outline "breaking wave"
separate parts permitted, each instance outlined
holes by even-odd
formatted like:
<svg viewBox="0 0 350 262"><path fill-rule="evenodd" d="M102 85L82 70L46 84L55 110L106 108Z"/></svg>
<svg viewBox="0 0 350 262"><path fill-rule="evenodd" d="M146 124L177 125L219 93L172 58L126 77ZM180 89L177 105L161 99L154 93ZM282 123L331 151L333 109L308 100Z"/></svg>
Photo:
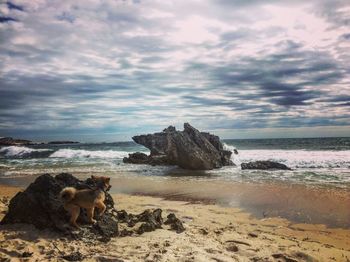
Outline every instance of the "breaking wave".
<svg viewBox="0 0 350 262"><path fill-rule="evenodd" d="M279 162L287 165L292 168L339 168L350 169L350 150L342 151L319 151L297 150L239 150L239 156L238 154L239 161L244 162L262 160L269 160Z"/></svg>
<svg viewBox="0 0 350 262"><path fill-rule="evenodd" d="M107 159L108 158L121 159L124 157L128 156L129 152L123 151L106 150L102 151L102 150L93 151L78 149L61 149L48 156L51 158L103 158Z"/></svg>
<svg viewBox="0 0 350 262"><path fill-rule="evenodd" d="M47 157L52 153L52 149L35 149L22 146L7 146L9 147L4 147L0 149L0 155L11 158L28 158L43 157Z"/></svg>

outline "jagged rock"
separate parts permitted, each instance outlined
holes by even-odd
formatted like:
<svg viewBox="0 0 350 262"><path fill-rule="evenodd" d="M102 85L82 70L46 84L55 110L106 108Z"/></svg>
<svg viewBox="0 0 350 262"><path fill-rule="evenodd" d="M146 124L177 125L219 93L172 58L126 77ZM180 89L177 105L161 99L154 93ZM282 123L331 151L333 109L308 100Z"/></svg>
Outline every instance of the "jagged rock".
<svg viewBox="0 0 350 262"><path fill-rule="evenodd" d="M180 233L184 231L185 231L185 229L182 223L175 215L176 214L171 213L167 216L167 220L163 224L170 225L171 229L177 231L175 232Z"/></svg>
<svg viewBox="0 0 350 262"><path fill-rule="evenodd" d="M117 213L118 221L121 223L126 223L129 227L133 227L137 224L135 223L143 222L139 228L135 231L139 234L143 234L141 233L153 231L157 229L162 228L163 221L162 214L162 210L158 208L159 209L152 210L154 211L148 209L139 214L135 215L133 214L129 214L124 210L118 211ZM130 232L126 231L121 233L124 235L125 234L130 234L128 233Z"/></svg>
<svg viewBox="0 0 350 262"><path fill-rule="evenodd" d="M135 152L137 153L130 153L128 157L124 157L123 160L124 163L140 164L159 165L169 165L171 164L168 160L166 155L161 155L149 156L145 154L140 152Z"/></svg>
<svg viewBox="0 0 350 262"><path fill-rule="evenodd" d="M140 227L138 228L137 232L138 234L142 234L146 232L151 232L156 230L156 226L152 223L145 222L147 223L142 223Z"/></svg>
<svg viewBox="0 0 350 262"><path fill-rule="evenodd" d="M136 216L138 222L144 222L152 224L156 227L154 228L161 228L162 222L163 224L162 214L162 210L158 208L152 211L147 209L147 210Z"/></svg>
<svg viewBox="0 0 350 262"><path fill-rule="evenodd" d="M65 233L70 233L71 231L67 224L70 215L63 209L63 204L59 198L59 192L65 187L70 186L78 189L91 188L94 186L94 182L91 178L84 181L79 180L70 174L62 173L54 177L48 174L41 175L32 183L28 187L25 191L17 193L10 201L9 208L7 213L0 224L26 223L31 224L40 229L44 229L48 228L57 231ZM118 234L118 225L116 220L111 211L114 207L114 202L109 193L106 193L106 198L105 203L107 208L105 213L101 217L94 215L98 222L93 226L88 228L88 232L81 231L77 235L78 237L82 236L97 237L110 237ZM86 212L83 208L80 216L77 222L83 224L88 222Z"/></svg>
<svg viewBox="0 0 350 262"><path fill-rule="evenodd" d="M140 144L146 147L150 150L150 155L148 156L142 153L138 153L130 154L128 158L124 158L124 163L136 163L156 165L177 165L185 169L200 170L209 170L228 165L233 165L233 162L230 160L232 152L224 149L219 137L205 132L200 132L189 124L185 122L183 131L177 131L172 125L158 133L145 135L134 136L133 139L136 143Z"/></svg>
<svg viewBox="0 0 350 262"><path fill-rule="evenodd" d="M267 170L272 169L287 170L291 170L290 168L283 164L271 161L253 161L255 162L242 163L241 166L242 169L252 169Z"/></svg>
<svg viewBox="0 0 350 262"><path fill-rule="evenodd" d="M162 131L165 132L175 132L176 130L177 129L173 126L170 126L166 128Z"/></svg>
<svg viewBox="0 0 350 262"><path fill-rule="evenodd" d="M149 164L150 160L149 156L145 154L140 152L135 152L137 153L130 153L128 157L124 157L123 162L125 163L142 164Z"/></svg>

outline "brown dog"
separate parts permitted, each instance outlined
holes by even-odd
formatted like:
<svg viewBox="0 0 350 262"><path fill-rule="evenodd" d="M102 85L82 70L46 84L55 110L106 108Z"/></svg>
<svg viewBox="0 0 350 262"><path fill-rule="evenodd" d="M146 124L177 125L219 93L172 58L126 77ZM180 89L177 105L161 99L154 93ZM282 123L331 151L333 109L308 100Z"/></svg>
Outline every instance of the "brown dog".
<svg viewBox="0 0 350 262"><path fill-rule="evenodd" d="M94 223L97 221L93 219L94 209L97 208L100 210L100 216L105 212L106 207L104 203L105 197L105 191L111 187L109 184L111 178L105 177L91 176L91 179L94 180L97 185L96 189L86 189L78 190L73 187L66 187L60 192L60 196L64 203L64 208L71 214L70 223L72 226L79 227L76 221L79 216L80 212L80 208L85 208L87 211L87 215L90 223Z"/></svg>

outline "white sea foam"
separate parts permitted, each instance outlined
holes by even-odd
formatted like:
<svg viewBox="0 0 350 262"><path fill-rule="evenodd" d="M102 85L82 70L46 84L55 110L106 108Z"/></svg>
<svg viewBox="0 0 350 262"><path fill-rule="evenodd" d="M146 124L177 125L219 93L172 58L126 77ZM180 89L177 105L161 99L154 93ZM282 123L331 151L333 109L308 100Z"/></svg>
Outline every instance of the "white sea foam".
<svg viewBox="0 0 350 262"><path fill-rule="evenodd" d="M235 146L226 144L227 143L223 143L224 150L227 150L232 152L231 159L234 163L235 165L240 166L241 162L239 156L238 156L233 152L236 150L237 150Z"/></svg>
<svg viewBox="0 0 350 262"><path fill-rule="evenodd" d="M48 156L51 158L106 158L104 159L111 158L118 158L120 159L127 156L129 152L123 151L106 150L104 151L93 151L78 149L61 149Z"/></svg>
<svg viewBox="0 0 350 262"><path fill-rule="evenodd" d="M35 152L39 152L52 151L51 149L35 149L22 146L7 146L9 147L4 147L0 149L0 153L6 156L7 157L20 157L26 155L28 155Z"/></svg>
<svg viewBox="0 0 350 262"><path fill-rule="evenodd" d="M254 161L261 160L269 160L278 162L283 163L292 168L343 168L347 169L350 168L350 150L342 151L319 151L297 150L239 150L238 160L242 162Z"/></svg>

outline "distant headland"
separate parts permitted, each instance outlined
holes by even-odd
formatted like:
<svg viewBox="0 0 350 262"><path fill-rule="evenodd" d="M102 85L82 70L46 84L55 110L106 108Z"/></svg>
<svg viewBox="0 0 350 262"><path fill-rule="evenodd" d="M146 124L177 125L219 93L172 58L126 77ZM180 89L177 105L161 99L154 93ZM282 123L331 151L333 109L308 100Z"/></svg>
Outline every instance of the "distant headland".
<svg viewBox="0 0 350 262"><path fill-rule="evenodd" d="M12 138L13 137L0 137L0 146L12 146L25 145L44 144L76 144L81 142L73 141L51 141L46 143L42 142L34 142L29 140Z"/></svg>

